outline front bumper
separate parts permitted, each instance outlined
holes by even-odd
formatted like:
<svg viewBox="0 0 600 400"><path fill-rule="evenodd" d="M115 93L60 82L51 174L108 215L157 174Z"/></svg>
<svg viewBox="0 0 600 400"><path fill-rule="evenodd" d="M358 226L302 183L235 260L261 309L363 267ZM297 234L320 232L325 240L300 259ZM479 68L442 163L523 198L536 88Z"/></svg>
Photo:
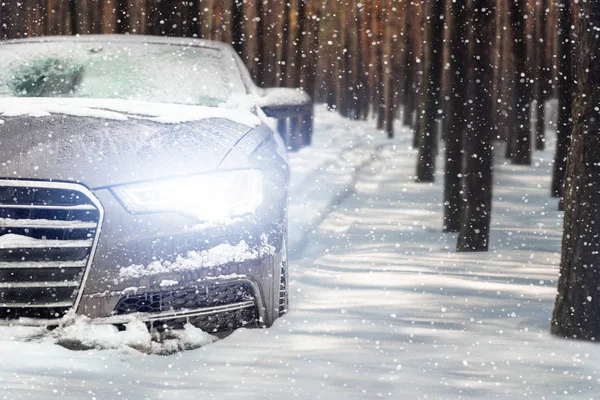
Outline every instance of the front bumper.
<svg viewBox="0 0 600 400"><path fill-rule="evenodd" d="M152 285L132 287L118 291L84 294L76 313L92 318L92 323L107 324L125 324L133 320L140 320L159 328L166 325L170 327L179 327L188 322L209 332L234 329L241 326L269 326L277 316L278 296L278 288L274 286L275 277L279 277L281 265L281 251L263 258L239 263L232 262L215 268L203 268L187 271L182 274L167 274L155 277L157 282L164 278L178 279L178 283L171 286ZM184 300L189 299L190 295L194 297L205 295L202 301L174 306L173 298ZM218 287L227 287L227 293L214 289ZM153 282L147 278L141 278L147 282ZM172 301L163 301L168 297ZM243 287L245 293L240 293Z"/></svg>
<svg viewBox="0 0 600 400"><path fill-rule="evenodd" d="M108 190L99 190L94 193L103 205L105 212L103 228L76 313L90 317L96 323L125 323L136 319L159 325L178 325L185 321L196 322L202 329L204 321L211 330L223 330L249 324L270 325L278 315L280 277L284 251L285 207L274 207L275 212L263 214L262 218L252 216L212 225L198 224L184 216L176 214L160 214L132 215L125 211ZM118 307L119 303L133 297L153 299L157 296L168 296L181 292L203 293L207 288L233 282L245 283L252 288L251 295L228 303L209 298L196 308L177 308L159 301L161 307L140 307L144 312L133 311L125 314ZM250 309L255 317L250 318Z"/></svg>

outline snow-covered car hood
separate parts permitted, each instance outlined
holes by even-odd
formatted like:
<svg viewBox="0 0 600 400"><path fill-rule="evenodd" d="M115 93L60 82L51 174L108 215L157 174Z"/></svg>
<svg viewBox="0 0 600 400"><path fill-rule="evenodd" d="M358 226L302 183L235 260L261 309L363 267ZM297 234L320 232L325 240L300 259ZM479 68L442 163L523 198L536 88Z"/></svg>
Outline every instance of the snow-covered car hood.
<svg viewBox="0 0 600 400"><path fill-rule="evenodd" d="M248 110L150 103L117 100L13 98L0 98L0 178L48 179L83 182L90 187L95 188L142 180L174 176L214 170L245 134L260 125L260 120Z"/></svg>

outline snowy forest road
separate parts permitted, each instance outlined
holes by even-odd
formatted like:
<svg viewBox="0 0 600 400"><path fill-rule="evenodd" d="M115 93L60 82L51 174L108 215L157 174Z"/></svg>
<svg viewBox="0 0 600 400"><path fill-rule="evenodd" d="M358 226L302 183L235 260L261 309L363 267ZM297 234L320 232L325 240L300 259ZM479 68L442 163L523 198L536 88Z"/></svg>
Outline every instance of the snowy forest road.
<svg viewBox="0 0 600 400"><path fill-rule="evenodd" d="M389 397L407 399L440 398L594 398L599 387L600 352L594 344L569 342L549 335L549 322L554 301L561 241L562 214L556 211L556 201L548 197L552 155L550 151L539 153L532 168L497 165L491 252L459 255L454 251L455 235L441 234L442 184L414 184L412 174L413 150L408 150L408 141L384 146L375 161L359 172L355 192L326 217L311 238L304 262L296 266L292 287L297 288L291 314L283 323L307 344L295 346L312 348L313 356L307 359L306 351L298 351L305 359L306 384L320 381L326 398L343 397L332 394L344 387L345 397L362 398ZM299 390L298 396L309 398L309 393Z"/></svg>
<svg viewBox="0 0 600 400"><path fill-rule="evenodd" d="M368 123L353 122L319 112L318 131L336 128L338 135L325 137L304 155L292 155L292 168L297 174L297 188L309 182L336 196L296 199L292 190L291 226L293 230L310 228L302 256L291 263L291 310L270 329L242 329L213 344L169 356L145 355L127 348L98 351L72 352L47 341L36 342L8 341L0 337L0 387L3 398L134 399L365 399L388 398L401 399L596 398L600 387L600 349L592 343L561 340L549 334L549 321L555 296L560 248L562 214L556 212L555 200L549 198L551 152L540 152L533 168L497 165L492 241L490 253L459 254L454 251L455 235L441 234L442 185L414 183L414 151L409 146L410 135L406 134L373 152L381 144L368 140L354 144L354 151L340 151L338 144L352 142L354 129L367 139L378 132L364 132ZM313 210L314 217L302 217L302 210ZM351 193L335 197L348 189Z"/></svg>

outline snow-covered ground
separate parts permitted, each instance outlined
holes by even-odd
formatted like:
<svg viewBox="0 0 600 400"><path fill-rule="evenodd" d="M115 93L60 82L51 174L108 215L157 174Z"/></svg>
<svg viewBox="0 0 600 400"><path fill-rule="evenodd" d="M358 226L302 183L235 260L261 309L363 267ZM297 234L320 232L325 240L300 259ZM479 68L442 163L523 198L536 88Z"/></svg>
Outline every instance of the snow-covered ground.
<svg viewBox="0 0 600 400"><path fill-rule="evenodd" d="M455 235L441 234L442 185L413 183L415 151L409 148L410 132L398 129L399 139L389 142L367 122L350 122L319 109L314 147L291 157L293 173L291 220L293 250L299 258L291 264L291 311L268 330L238 330L229 337L204 347L168 356L148 355L126 346L113 350L71 351L52 343L51 338L23 341L31 333L16 329L0 331L0 398L177 399L207 398L212 399L350 399L392 398L396 399L567 398L595 399L600 397L600 347L592 343L562 340L549 335L549 322L554 300L560 249L562 215L556 211L556 200L549 198L551 151L537 153L534 167L515 167L497 162L492 244L490 253L459 255L454 251ZM206 339L190 330L188 337Z"/></svg>

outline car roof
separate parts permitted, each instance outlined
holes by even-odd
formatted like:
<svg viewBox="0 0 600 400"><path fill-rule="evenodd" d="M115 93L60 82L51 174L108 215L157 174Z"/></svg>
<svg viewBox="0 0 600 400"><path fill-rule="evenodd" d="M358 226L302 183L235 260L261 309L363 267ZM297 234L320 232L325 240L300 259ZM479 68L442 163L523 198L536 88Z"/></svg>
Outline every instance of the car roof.
<svg viewBox="0 0 600 400"><path fill-rule="evenodd" d="M109 41L114 42L144 44L144 43L155 44L182 45L208 48L218 50L232 51L232 46L226 43L202 39L181 37L171 37L144 35L111 34L105 35L85 35L63 36L44 36L32 38L20 39L11 39L0 42L0 46L10 44L41 43L47 43L56 42L65 43L70 42L74 43L81 42L105 42Z"/></svg>

